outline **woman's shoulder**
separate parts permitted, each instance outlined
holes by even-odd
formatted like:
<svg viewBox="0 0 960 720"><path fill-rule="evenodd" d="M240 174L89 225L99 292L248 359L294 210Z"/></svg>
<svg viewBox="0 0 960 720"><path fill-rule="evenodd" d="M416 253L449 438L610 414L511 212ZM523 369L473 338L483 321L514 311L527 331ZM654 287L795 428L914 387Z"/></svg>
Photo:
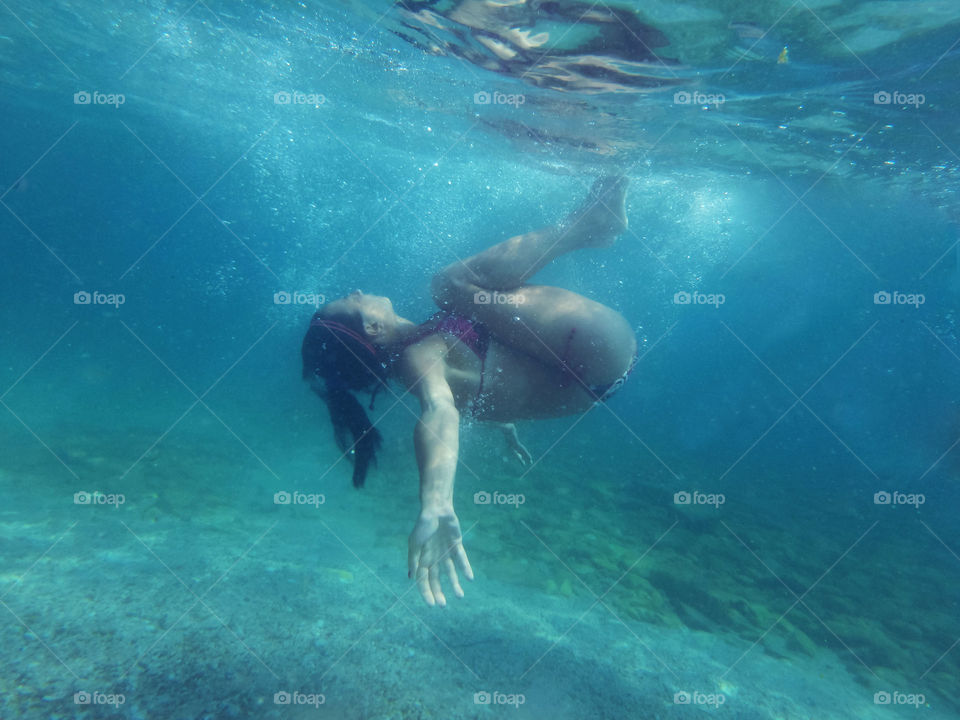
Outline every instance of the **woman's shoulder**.
<svg viewBox="0 0 960 720"><path fill-rule="evenodd" d="M432 333L408 344L395 354L394 363L394 375L410 389L426 376L446 372L446 356L448 349L445 339L438 334Z"/></svg>

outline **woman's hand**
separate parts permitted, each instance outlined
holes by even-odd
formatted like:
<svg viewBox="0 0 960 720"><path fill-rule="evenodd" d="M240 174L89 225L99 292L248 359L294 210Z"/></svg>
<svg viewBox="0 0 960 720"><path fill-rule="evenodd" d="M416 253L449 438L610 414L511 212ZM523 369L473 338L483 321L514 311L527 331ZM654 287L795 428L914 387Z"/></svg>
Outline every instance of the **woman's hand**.
<svg viewBox="0 0 960 720"><path fill-rule="evenodd" d="M512 452L516 459L525 467L529 466L532 461L532 456L525 446L520 441L517 433L516 426L512 423L505 423L500 425L505 437L508 447Z"/></svg>
<svg viewBox="0 0 960 720"><path fill-rule="evenodd" d="M462 544L462 537L458 518L451 507L444 511L422 511L409 538L408 567L408 577L415 578L422 597L427 604L445 606L446 602L440 583L441 572L446 572L456 597L463 597L464 593L458 579L457 566L469 580L473 580L473 572Z"/></svg>

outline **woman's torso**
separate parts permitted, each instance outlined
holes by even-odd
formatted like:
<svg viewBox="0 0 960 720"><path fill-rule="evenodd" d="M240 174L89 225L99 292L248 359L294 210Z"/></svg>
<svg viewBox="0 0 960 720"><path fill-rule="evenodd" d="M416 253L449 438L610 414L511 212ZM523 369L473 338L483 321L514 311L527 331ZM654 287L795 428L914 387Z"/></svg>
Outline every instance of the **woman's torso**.
<svg viewBox="0 0 960 720"><path fill-rule="evenodd" d="M490 337L483 357L453 334L441 332L428 335L414 343L412 347L431 342L442 354L446 380L452 392L456 406L462 413L467 413L480 420L505 422L527 418L552 417L583 412L591 406L593 400L577 382L564 382L563 373L559 366L550 367L501 343L494 337Z"/></svg>

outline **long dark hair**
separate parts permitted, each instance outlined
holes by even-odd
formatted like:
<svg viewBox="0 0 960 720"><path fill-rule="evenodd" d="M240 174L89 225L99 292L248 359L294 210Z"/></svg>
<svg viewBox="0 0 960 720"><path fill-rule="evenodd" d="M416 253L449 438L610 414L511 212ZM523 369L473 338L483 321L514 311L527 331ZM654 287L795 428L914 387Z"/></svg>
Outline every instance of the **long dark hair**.
<svg viewBox="0 0 960 720"><path fill-rule="evenodd" d="M359 330L332 319L325 319L319 311L313 317L302 344L303 378L313 381L313 388L327 404L337 446L353 460L353 485L357 488L363 487L369 467L375 463L375 456L382 443L382 436L372 424L365 410L353 393L358 392L371 392L370 410L377 391L389 381L390 360L383 350L370 343Z"/></svg>

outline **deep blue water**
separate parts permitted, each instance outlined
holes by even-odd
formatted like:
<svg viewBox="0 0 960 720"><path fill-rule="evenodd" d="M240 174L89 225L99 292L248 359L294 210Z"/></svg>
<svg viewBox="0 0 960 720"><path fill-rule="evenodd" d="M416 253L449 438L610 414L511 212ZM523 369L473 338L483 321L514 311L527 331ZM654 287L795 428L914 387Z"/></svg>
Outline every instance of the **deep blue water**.
<svg viewBox="0 0 960 720"><path fill-rule="evenodd" d="M947 1L768 3L711 0L640 4L53 2L0 3L0 239L2 243L0 409L2 508L0 718L22 717L641 718L692 717L705 710L736 718L956 717L960 646L960 448L958 301L960 7ZM274 302L278 291L340 296L357 287L391 297L400 315L419 321L433 312L428 281L439 268L506 237L556 222L580 203L595 176L626 173L630 228L612 248L565 255L536 278L613 306L635 327L642 357L625 388L587 416L518 423L537 464L528 473L510 463L495 432L465 420L456 502L477 579L444 610L425 608L405 576L406 539L417 513L417 473L410 440L418 406L399 389L376 404L385 449L363 492L353 491L322 406L300 379L299 343L314 307ZM477 490L524 493L524 507L502 511L473 504ZM274 492L324 493L321 509L277 507ZM124 494L119 508L77 505L75 492ZM721 507L677 505L675 493L723 494ZM320 706L277 704L276 692L324 696ZM678 292L697 298L722 296L722 304L677 303ZM96 704L109 694L124 696L114 708ZM518 709L495 701L521 695Z"/></svg>

